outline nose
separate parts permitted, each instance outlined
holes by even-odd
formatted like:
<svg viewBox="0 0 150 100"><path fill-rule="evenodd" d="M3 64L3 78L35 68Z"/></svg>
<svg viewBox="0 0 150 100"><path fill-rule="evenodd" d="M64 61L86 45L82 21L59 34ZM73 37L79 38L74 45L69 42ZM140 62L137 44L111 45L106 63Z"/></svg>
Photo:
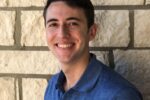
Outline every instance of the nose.
<svg viewBox="0 0 150 100"><path fill-rule="evenodd" d="M61 37L65 37L69 36L69 33L67 28L66 25L61 25L59 29L59 33L58 36Z"/></svg>

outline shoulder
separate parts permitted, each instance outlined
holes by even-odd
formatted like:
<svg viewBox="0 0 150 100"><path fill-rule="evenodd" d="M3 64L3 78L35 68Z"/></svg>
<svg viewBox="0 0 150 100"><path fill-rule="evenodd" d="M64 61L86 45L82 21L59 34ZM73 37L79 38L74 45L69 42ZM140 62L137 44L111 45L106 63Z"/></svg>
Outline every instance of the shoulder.
<svg viewBox="0 0 150 100"><path fill-rule="evenodd" d="M119 90L114 94L113 99L114 100L143 100L143 98L141 94L136 90L133 88L128 88L130 87L126 88L123 88Z"/></svg>
<svg viewBox="0 0 150 100"><path fill-rule="evenodd" d="M54 88L57 83L58 78L60 73L59 73L52 75L49 80L48 83L47 89L48 88Z"/></svg>
<svg viewBox="0 0 150 100"><path fill-rule="evenodd" d="M59 73L52 75L49 80L48 83L48 84L55 83L56 83L56 82L58 78L60 73Z"/></svg>
<svg viewBox="0 0 150 100"><path fill-rule="evenodd" d="M136 88L131 82L130 82L118 73L115 71L106 66L102 68L102 72L101 77L104 83L106 83L106 85L109 85L114 87L115 88L119 88L117 89L122 88L127 87L125 88L129 87L137 89Z"/></svg>
<svg viewBox="0 0 150 100"><path fill-rule="evenodd" d="M52 97L54 90L55 92L56 86L56 81L58 78L59 74L56 74L51 77L50 78L48 82L47 88L46 89L44 97L44 100L49 100L50 97Z"/></svg>
<svg viewBox="0 0 150 100"><path fill-rule="evenodd" d="M107 92L112 98L115 98L112 100L142 100L142 97L140 93L135 86L119 74L113 70L108 67L104 65L102 68L101 74L99 78L99 84L101 84L102 88L102 90L108 91Z"/></svg>

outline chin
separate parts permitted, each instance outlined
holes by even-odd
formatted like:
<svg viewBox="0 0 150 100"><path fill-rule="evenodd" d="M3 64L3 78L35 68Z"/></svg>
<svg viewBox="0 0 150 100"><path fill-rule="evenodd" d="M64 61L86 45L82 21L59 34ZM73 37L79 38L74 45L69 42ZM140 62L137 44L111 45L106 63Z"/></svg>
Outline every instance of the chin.
<svg viewBox="0 0 150 100"><path fill-rule="evenodd" d="M62 59L64 60L60 60L59 59L60 63L66 63L64 64L70 63L70 60L68 60Z"/></svg>
<svg viewBox="0 0 150 100"><path fill-rule="evenodd" d="M62 58L64 59L59 59L59 62L63 64L71 64L69 63L74 62L70 59L68 59Z"/></svg>

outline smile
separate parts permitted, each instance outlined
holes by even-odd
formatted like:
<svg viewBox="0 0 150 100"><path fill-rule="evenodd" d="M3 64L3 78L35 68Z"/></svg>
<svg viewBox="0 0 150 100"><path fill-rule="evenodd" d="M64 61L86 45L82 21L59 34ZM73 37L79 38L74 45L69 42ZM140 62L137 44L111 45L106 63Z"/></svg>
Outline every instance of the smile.
<svg viewBox="0 0 150 100"><path fill-rule="evenodd" d="M57 46L64 49L67 48L69 48L73 46L73 44L58 44Z"/></svg>

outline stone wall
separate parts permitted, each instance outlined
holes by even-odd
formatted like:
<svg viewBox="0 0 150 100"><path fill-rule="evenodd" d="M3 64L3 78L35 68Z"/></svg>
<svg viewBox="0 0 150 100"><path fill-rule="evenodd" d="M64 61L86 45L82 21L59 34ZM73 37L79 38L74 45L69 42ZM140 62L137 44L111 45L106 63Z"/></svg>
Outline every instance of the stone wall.
<svg viewBox="0 0 150 100"><path fill-rule="evenodd" d="M59 64L55 58L48 49L46 42L44 28L44 21L42 17L42 10L46 0L1 0L0 3L0 100L43 100L44 92L47 84L47 80L55 73L59 70ZM135 85L142 93L144 97L144 100L150 100L150 61L149 63L150 55L150 4L150 0L92 0L93 4L95 5L96 21L99 26L97 36L94 41L90 43L91 48L91 52L95 53L100 60L104 63L108 65L119 73Z"/></svg>

